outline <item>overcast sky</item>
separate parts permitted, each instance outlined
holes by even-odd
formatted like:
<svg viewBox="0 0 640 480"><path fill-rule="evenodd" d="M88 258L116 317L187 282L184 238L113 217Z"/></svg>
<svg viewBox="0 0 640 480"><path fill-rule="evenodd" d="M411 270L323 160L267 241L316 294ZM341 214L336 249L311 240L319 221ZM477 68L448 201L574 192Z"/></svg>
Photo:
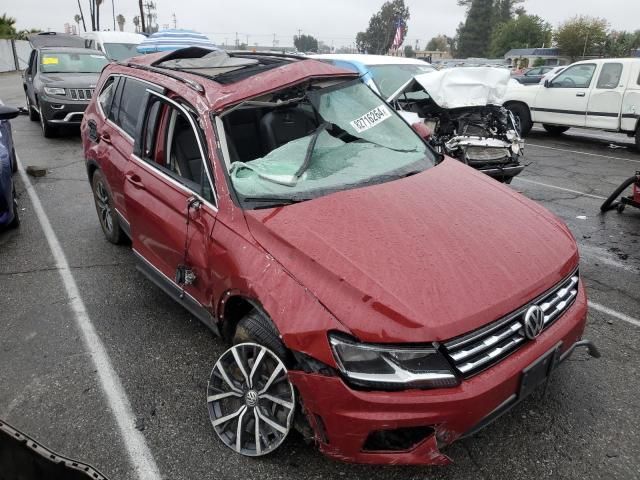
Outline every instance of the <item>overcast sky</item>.
<svg viewBox="0 0 640 480"><path fill-rule="evenodd" d="M370 17L383 4L385 0L322 0L318 1L300 0L156 0L159 25L172 24L172 13L176 14L178 28L194 29L207 34L217 43L233 43L237 31L241 42L246 42L248 37L249 44L272 45L274 33L280 45L292 45L292 37L299 29L337 47L353 43L356 32L366 29ZM596 2L581 0L525 0L524 5L529 13L540 15L555 26L578 13L606 18L614 29L634 30L640 28L640 0L609 0ZM406 43L414 44L417 38L423 47L430 38L440 33L452 36L458 24L464 17L464 9L457 6L456 0L404 0L410 9L411 15ZM58 0L47 2L40 0L12 0L3 2L0 12L16 18L18 29L31 28L61 31L65 22L73 23L73 16L78 13L77 0ZM123 14L126 19L125 30L134 31L132 19L137 13L138 0L115 0L115 14ZM113 28L112 0L105 0L101 12L101 28ZM88 15L88 0L80 0L87 19Z"/></svg>

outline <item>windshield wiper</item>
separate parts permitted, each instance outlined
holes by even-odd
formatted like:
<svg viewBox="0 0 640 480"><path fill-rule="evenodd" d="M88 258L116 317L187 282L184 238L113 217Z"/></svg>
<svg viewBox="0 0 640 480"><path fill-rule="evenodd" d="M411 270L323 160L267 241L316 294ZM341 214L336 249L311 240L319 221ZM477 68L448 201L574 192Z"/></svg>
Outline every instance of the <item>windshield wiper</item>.
<svg viewBox="0 0 640 480"><path fill-rule="evenodd" d="M292 197L281 198L273 197L246 197L243 201L250 203L262 203L266 204L255 208L272 208L278 206L285 205L289 205L306 201L311 199L306 198Z"/></svg>
<svg viewBox="0 0 640 480"><path fill-rule="evenodd" d="M328 128L332 124L329 122L323 122L314 132L311 137L310 141L308 145L305 157L303 163L293 177L296 180L298 180L311 164L311 160L314 148L318 138L320 134Z"/></svg>

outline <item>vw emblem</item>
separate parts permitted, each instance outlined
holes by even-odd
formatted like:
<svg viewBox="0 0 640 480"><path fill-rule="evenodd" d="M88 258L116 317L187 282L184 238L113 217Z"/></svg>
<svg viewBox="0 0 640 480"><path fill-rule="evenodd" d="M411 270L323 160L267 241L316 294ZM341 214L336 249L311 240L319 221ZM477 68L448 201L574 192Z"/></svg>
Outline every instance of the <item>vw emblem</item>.
<svg viewBox="0 0 640 480"><path fill-rule="evenodd" d="M532 340L538 336L542 331L544 327L544 313L540 307L536 305L530 307L526 312L524 318L524 333L527 339Z"/></svg>
<svg viewBox="0 0 640 480"><path fill-rule="evenodd" d="M245 395L245 402L248 407L254 407L257 405L259 397L257 392L254 390L249 390Z"/></svg>

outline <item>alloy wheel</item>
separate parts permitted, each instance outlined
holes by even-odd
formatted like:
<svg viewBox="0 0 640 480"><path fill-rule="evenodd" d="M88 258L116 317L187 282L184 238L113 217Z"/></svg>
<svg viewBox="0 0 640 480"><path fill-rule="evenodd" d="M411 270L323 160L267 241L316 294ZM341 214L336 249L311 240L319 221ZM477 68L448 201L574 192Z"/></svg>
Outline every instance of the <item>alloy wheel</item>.
<svg viewBox="0 0 640 480"><path fill-rule="evenodd" d="M113 217L109 197L106 189L102 181L98 181L96 184L95 198L101 223L105 229L110 235L113 231Z"/></svg>
<svg viewBox="0 0 640 480"><path fill-rule="evenodd" d="M282 361L271 350L254 343L243 343L232 347L222 354L216 363L211 373L207 389L207 403L211 422L215 432L226 446L245 456L259 456L267 454L276 449L285 439L290 430L295 406L295 397L294 390L288 378L288 372Z"/></svg>

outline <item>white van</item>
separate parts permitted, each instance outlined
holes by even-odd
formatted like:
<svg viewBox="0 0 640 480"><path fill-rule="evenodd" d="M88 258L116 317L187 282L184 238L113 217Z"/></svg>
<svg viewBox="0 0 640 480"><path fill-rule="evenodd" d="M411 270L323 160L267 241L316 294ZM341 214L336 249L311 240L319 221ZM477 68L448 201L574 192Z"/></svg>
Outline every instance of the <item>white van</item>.
<svg viewBox="0 0 640 480"><path fill-rule="evenodd" d="M519 119L522 134L526 135L534 122L541 123L550 134L561 134L573 126L625 133L634 138L640 150L640 58L616 58L587 60L574 63L550 80L535 86L509 85L503 105Z"/></svg>
<svg viewBox="0 0 640 480"><path fill-rule="evenodd" d="M130 58L139 54L136 49L137 45L141 43L146 37L140 34L127 32L101 31L94 31L92 32L86 32L80 35L85 39L85 47L102 51L110 60L118 61Z"/></svg>

